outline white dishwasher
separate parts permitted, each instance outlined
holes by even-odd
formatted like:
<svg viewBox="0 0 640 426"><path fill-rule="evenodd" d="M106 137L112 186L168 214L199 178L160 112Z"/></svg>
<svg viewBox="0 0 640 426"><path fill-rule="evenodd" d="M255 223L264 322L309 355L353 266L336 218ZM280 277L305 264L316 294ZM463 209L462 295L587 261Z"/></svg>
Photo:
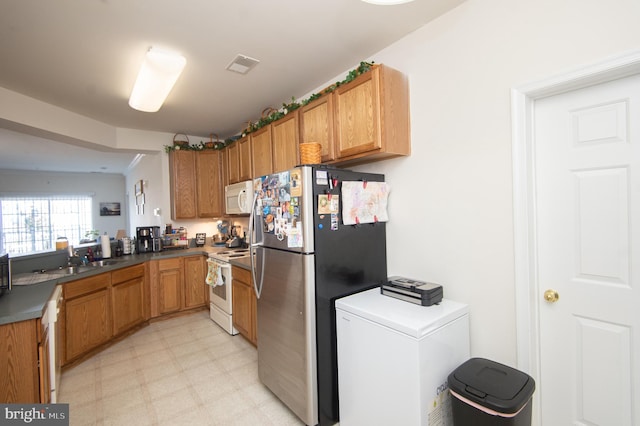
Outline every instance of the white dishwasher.
<svg viewBox="0 0 640 426"><path fill-rule="evenodd" d="M48 301L46 309L47 315L42 320L48 322L49 336L49 364L51 395L51 403L57 403L60 389L61 369L61 360L62 349L60 339L61 332L60 323L58 318L63 300L61 285L57 285L54 290L52 295Z"/></svg>
<svg viewBox="0 0 640 426"><path fill-rule="evenodd" d="M421 306L380 294L380 287L336 300L337 355L338 359L339 409L341 426L366 425L452 425L447 378L451 372L470 357L469 342L469 317L467 305L445 299L438 305Z"/></svg>

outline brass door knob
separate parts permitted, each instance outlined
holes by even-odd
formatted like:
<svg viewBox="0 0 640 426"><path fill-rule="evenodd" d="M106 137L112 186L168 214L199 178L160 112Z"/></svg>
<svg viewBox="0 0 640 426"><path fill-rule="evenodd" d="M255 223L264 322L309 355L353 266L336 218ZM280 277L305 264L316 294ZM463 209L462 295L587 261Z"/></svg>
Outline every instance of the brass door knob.
<svg viewBox="0 0 640 426"><path fill-rule="evenodd" d="M558 292L552 289L549 289L545 291L544 296L545 301L552 303L556 302L559 300L559 296Z"/></svg>

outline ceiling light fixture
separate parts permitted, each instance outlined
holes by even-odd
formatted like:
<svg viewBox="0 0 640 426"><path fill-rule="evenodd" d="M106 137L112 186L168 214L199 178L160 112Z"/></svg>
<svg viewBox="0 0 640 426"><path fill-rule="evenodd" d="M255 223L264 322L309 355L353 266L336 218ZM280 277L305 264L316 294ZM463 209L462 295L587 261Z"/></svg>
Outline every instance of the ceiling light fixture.
<svg viewBox="0 0 640 426"><path fill-rule="evenodd" d="M413 1L414 0L361 0L367 3L378 5L394 5L406 3Z"/></svg>
<svg viewBox="0 0 640 426"><path fill-rule="evenodd" d="M186 64L186 60L183 56L173 53L151 48L147 53L144 61L138 75L129 100L129 105L134 109L145 112L155 112L159 110L179 77L183 69Z"/></svg>

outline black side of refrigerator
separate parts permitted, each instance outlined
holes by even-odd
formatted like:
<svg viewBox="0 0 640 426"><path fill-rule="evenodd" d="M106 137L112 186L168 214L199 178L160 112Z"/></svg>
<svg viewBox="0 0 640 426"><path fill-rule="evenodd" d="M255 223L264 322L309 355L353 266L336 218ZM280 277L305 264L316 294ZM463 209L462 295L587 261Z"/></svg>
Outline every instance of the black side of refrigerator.
<svg viewBox="0 0 640 426"><path fill-rule="evenodd" d="M343 225L342 220L342 200L336 224L336 218L329 214L317 214L319 194L341 195L342 181L384 182L384 175L354 172L347 170L327 168L328 177L332 182L327 186L320 180L314 179L314 220L316 295L317 359L318 387L318 412L320 425L329 425L339 421L337 347L336 336L335 299L379 286L387 278L386 255L386 228L383 222L354 225Z"/></svg>

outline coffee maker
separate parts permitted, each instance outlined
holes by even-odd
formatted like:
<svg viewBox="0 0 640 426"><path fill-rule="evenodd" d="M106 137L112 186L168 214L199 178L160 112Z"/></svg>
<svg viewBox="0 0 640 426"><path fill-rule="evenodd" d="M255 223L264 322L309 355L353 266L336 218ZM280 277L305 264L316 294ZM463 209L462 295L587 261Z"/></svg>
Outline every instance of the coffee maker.
<svg viewBox="0 0 640 426"><path fill-rule="evenodd" d="M149 226L145 227L136 227L136 248L138 253L158 252L161 251L161 234L159 226Z"/></svg>

